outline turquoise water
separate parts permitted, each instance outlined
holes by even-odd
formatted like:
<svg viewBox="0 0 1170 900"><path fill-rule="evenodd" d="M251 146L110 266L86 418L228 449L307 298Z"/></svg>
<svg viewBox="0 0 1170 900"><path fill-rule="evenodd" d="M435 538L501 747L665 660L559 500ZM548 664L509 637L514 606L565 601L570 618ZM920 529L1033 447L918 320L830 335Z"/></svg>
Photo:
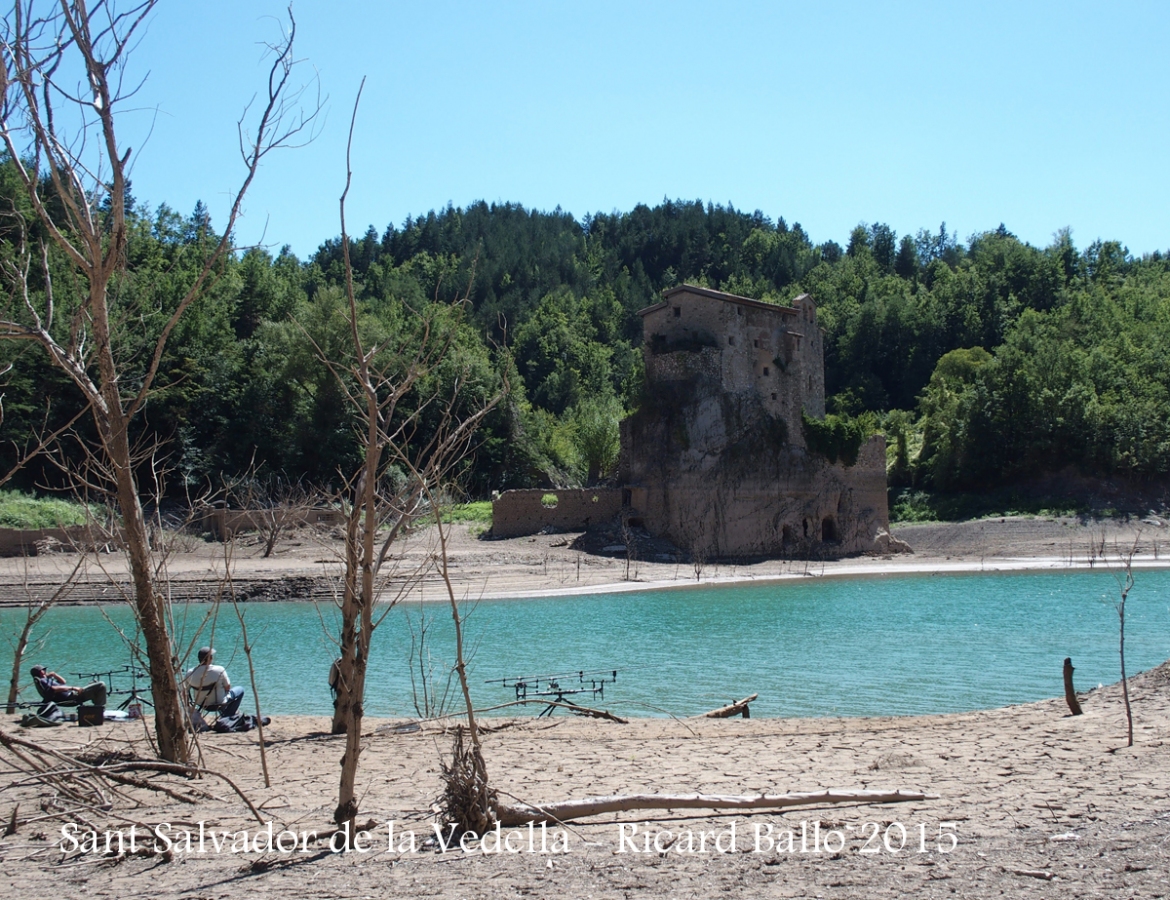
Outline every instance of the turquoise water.
<svg viewBox="0 0 1170 900"><path fill-rule="evenodd" d="M606 687L605 699L579 701L630 715L695 714L756 692L761 696L751 709L755 716L814 716L934 713L993 707L1060 695L1062 659L1072 656L1080 690L1118 680L1116 580L1106 571L1068 573L886 577L859 579L807 579L795 582L522 600L484 601L466 610L470 676L476 705L486 706L513 700L512 690L485 681L506 676L618 668L618 683ZM269 714L331 713L326 678L334 647L322 624L336 630L336 610L307 603L268 603L243 605L261 697ZM453 655L451 617L447 606L411 604L393 609L374 636L366 712L375 716L416 715L411 684L411 637L426 620L425 649L441 693ZM64 674L112 668L129 662L134 623L126 606L56 608L43 620L45 645L25 665L41 660ZM1127 607L1127 666L1132 674L1170 658L1170 571L1139 571ZM183 647L214 643L234 682L249 688L244 709L251 709L251 690L235 612L224 606L213 621L202 622L213 608L198 603L174 610ZM0 633L12 635L18 615L7 610L0 618ZM454 709L456 686L452 681L448 706Z"/></svg>

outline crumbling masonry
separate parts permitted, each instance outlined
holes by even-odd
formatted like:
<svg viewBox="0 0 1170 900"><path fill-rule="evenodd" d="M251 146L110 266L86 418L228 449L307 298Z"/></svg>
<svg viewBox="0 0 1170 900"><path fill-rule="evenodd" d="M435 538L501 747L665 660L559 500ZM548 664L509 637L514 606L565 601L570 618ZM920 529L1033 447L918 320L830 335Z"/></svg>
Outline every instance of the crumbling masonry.
<svg viewBox="0 0 1170 900"><path fill-rule="evenodd" d="M871 550L878 531L888 528L884 438L878 435L863 444L853 465L831 462L807 448L801 416L825 417L823 344L814 302L806 293L785 307L687 284L664 292L664 301L642 310L646 383L642 407L622 424L621 482L624 515L632 522L694 554L710 557L795 556L834 556ZM508 515L508 533L538 530L546 524L538 516L525 525ZM518 501L520 492L506 492L498 502L501 512Z"/></svg>

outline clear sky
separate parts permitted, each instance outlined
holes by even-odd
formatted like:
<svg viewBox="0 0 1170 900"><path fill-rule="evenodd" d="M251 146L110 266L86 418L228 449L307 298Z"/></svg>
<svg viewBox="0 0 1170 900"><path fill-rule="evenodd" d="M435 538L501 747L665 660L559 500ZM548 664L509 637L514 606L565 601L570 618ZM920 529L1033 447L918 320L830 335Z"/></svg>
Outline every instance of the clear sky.
<svg viewBox="0 0 1170 900"><path fill-rule="evenodd" d="M813 240L845 242L857 222L885 222L901 234L946 223L960 238L1004 224L1021 238L1043 247L1066 225L1080 248L1097 238L1121 240L1134 254L1170 249L1170 4L1163 2L844 2L580 2L297 0L298 53L328 99L320 135L312 145L273 157L254 185L237 235L242 243L289 244L302 259L339 231L337 200L344 182L344 146L352 104L362 76L368 77L356 131L349 229L355 234L453 203L512 201L534 209L562 208L579 217L677 198L718 202L802 224ZM286 3L275 0L162 0L130 62L131 73L150 74L121 130L140 154L132 174L136 198L188 213L201 198L222 225L229 191L240 177L234 122L264 77L261 43L278 35Z"/></svg>

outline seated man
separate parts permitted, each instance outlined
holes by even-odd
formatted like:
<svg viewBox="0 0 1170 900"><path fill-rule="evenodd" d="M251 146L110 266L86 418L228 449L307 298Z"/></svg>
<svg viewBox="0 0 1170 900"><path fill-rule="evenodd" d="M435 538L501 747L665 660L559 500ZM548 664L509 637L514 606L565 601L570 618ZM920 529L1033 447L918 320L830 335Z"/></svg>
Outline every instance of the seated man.
<svg viewBox="0 0 1170 900"><path fill-rule="evenodd" d="M102 681L96 681L84 687L68 685L63 677L55 672L47 671L43 665L32 666L31 673L37 691L44 700L60 704L75 705L82 703L89 703L98 707L105 707L107 696L107 687Z"/></svg>
<svg viewBox="0 0 1170 900"><path fill-rule="evenodd" d="M203 647L198 652L199 665L189 670L182 682L182 686L191 689L194 693L193 702L201 709L219 713L221 717L230 717L236 713L243 699L244 689L240 687L233 688L224 668L213 664L214 650L210 647Z"/></svg>

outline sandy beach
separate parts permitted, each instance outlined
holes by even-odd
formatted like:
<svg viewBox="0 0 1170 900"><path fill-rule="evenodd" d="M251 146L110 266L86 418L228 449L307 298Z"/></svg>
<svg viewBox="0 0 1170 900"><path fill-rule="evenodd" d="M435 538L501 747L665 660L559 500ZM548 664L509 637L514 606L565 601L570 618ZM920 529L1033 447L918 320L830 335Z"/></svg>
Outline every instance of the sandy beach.
<svg viewBox="0 0 1170 900"><path fill-rule="evenodd" d="M1001 709L934 717L603 721L572 718L490 720L484 751L491 779L500 796L535 803L615 793L705 793L739 795L824 790L910 790L937 798L898 804L812 805L774 812L647 811L609 814L558 828L507 831L467 850L435 847L433 805L441 792L440 763L452 740L443 724L368 720L359 780L362 819L373 820L366 851L337 854L302 833L326 830L332 816L342 744L322 718L278 717L265 731L271 786L263 784L258 733L201 736L206 769L228 776L258 809L255 816L227 784L211 773L194 783L171 775L151 777L179 794L201 792L195 804L126 784L110 792L112 810L96 811L15 775L15 750L0 750L7 771L0 814L19 823L0 840L0 857L14 897L592 897L1158 897L1170 894L1170 663L1130 679L1136 742L1128 748L1120 685L1082 693L1084 715L1072 717L1062 698ZM1089 544L1127 551L1137 539L1139 565L1164 565L1166 528L1155 524L1009 519L895 529L915 554L820 563L784 561L704 566L700 579L860 576L892 571L1103 565ZM625 555L583 550L578 534L483 542L460 528L449 554L462 591L509 595L628 585ZM147 758L150 753L143 725L24 730L7 722L3 732L93 760ZM238 546L233 580L245 585L328 577L328 546L288 547L267 561ZM29 560L29 569L6 559L0 572L11 597L21 583L50 584L70 554L51 554ZM636 585L695 582L696 571L684 560L637 561ZM146 852L112 857L85 847L87 822L127 840L132 825ZM173 578L195 585L206 580L217 545L203 545L172 559ZM165 841L140 837L145 827L173 842L169 854L152 852ZM267 847L267 825L283 839L285 849ZM429 552L421 538L407 550L420 560Z"/></svg>

